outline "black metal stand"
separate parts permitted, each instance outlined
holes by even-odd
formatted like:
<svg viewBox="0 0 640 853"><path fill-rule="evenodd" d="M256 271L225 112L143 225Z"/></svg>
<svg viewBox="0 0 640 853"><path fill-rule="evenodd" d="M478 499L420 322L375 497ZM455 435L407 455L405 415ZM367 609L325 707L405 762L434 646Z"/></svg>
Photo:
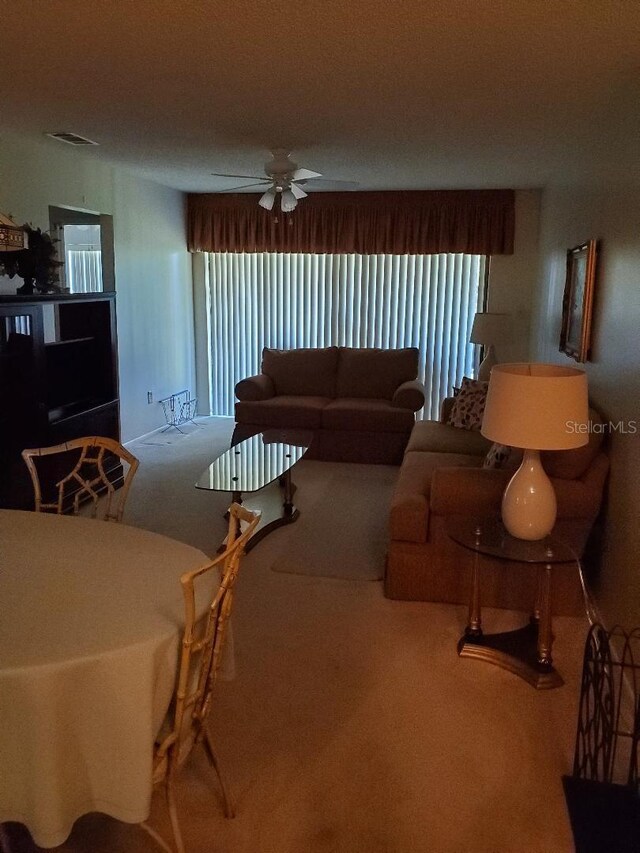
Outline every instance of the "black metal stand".
<svg viewBox="0 0 640 853"><path fill-rule="evenodd" d="M640 710L640 627L628 634L618 627L608 632L598 623L590 628L585 647L573 774L562 777L577 853L637 853L640 849L640 778L639 774Z"/></svg>

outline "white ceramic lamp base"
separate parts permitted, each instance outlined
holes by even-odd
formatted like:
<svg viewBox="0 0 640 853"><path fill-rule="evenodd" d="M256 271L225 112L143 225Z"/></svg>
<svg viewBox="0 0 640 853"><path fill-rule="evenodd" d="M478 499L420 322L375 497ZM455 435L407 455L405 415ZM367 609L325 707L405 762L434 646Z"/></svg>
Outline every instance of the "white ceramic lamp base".
<svg viewBox="0 0 640 853"><path fill-rule="evenodd" d="M479 366L477 379L481 381L489 381L492 368L497 364L495 349L492 343L486 347L484 359Z"/></svg>
<svg viewBox="0 0 640 853"><path fill-rule="evenodd" d="M525 450L522 464L509 483L504 493L502 503L502 519L506 529L513 537L526 540L540 540L550 533L555 523L557 511L557 504L554 489L541 464L539 450Z"/></svg>

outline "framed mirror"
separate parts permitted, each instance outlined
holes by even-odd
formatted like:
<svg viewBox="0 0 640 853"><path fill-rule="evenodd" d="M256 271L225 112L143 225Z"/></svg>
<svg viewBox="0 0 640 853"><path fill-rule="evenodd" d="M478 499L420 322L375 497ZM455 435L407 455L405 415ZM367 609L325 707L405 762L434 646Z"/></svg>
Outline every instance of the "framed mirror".
<svg viewBox="0 0 640 853"><path fill-rule="evenodd" d="M563 300L561 332L559 350L579 362L588 361L591 342L591 325L593 298L596 270L596 258L597 242L593 239L567 251L566 277Z"/></svg>
<svg viewBox="0 0 640 853"><path fill-rule="evenodd" d="M58 258L64 263L59 272L61 290L66 293L89 293L115 290L113 239L113 218L108 215L55 206L49 206L51 236L56 242Z"/></svg>

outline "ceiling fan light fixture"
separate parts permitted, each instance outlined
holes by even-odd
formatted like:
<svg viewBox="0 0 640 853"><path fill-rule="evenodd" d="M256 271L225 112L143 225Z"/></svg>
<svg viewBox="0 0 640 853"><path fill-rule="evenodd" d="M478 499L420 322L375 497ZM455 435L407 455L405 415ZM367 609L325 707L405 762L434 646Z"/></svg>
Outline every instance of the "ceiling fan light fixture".
<svg viewBox="0 0 640 853"><path fill-rule="evenodd" d="M307 188L311 190L319 189L350 190L357 188L357 183L346 181L334 181L324 179L321 173L298 166L291 158L290 152L286 149L272 149L272 159L265 164L265 178L241 173L210 173L215 177L251 180L253 183L216 190L219 192L235 192L239 190L251 190L260 186L266 190L259 200L258 204L268 211L273 210L278 194L281 198L280 207L283 212L292 212L296 207L299 200L308 196L301 184L312 183Z"/></svg>
<svg viewBox="0 0 640 853"><path fill-rule="evenodd" d="M272 210L275 201L276 193L275 189L272 187L267 190L261 197L258 202L260 206L269 211Z"/></svg>
<svg viewBox="0 0 640 853"><path fill-rule="evenodd" d="M296 208L297 204L297 199L291 189L285 189L281 194L281 208L283 212L292 212Z"/></svg>

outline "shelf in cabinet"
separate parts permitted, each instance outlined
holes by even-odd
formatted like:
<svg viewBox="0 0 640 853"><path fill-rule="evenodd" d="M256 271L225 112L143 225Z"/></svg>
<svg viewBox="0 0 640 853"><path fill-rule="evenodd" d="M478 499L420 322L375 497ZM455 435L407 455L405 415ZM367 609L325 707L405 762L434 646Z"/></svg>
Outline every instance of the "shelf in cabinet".
<svg viewBox="0 0 640 853"><path fill-rule="evenodd" d="M50 424L58 424L63 421L81 414L85 414L116 403L117 399L91 398L87 399L77 400L67 404L51 408L48 412L48 420Z"/></svg>
<svg viewBox="0 0 640 853"><path fill-rule="evenodd" d="M92 341L96 340L94 336L85 336L71 339L56 341L46 342L44 347L58 347L68 345Z"/></svg>

